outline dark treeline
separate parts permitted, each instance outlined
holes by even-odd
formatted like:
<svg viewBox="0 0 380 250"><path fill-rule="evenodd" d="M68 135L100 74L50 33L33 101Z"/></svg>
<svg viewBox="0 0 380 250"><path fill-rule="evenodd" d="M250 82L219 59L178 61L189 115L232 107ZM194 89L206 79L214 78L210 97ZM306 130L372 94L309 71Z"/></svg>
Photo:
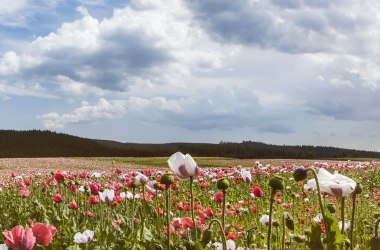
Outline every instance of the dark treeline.
<svg viewBox="0 0 380 250"><path fill-rule="evenodd" d="M34 130L26 131L0 130L0 157L90 157L88 156L97 157L136 157L159 156L168 156L177 151L189 153L193 156L214 156L251 159L267 158L300 159L354 158L380 158L380 152L376 152L345 149L332 147L272 145L259 142L245 141L240 143L222 142L218 144L204 143L182 143L148 144L123 143L111 141L87 139L55 132Z"/></svg>

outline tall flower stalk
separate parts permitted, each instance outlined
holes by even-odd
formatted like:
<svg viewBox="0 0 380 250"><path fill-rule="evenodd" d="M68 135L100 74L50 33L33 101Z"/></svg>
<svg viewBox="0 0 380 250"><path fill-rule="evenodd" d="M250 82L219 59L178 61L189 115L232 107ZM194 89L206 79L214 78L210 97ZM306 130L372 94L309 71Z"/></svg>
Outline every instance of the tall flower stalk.
<svg viewBox="0 0 380 250"><path fill-rule="evenodd" d="M356 207L356 195L361 193L363 188L361 184L357 184L352 196L352 213L351 222L350 239L350 249L353 250L354 246L353 234L354 230L355 215ZM344 225L342 222L342 226Z"/></svg>
<svg viewBox="0 0 380 250"><path fill-rule="evenodd" d="M275 176L276 177L272 177L269 181L269 185L271 188L270 202L269 217L268 231L267 238L267 249L270 250L271 248L270 241L271 243L271 237L272 221L272 217L274 198L275 194L278 190L282 190L284 187L282 182L282 178Z"/></svg>
<svg viewBox="0 0 380 250"><path fill-rule="evenodd" d="M166 209L166 218L167 236L167 249L170 250L171 245L170 244L170 205L169 207L170 201L170 186L174 181L174 177L170 174L164 174L161 178L160 182L165 185L166 193L166 205L165 203Z"/></svg>

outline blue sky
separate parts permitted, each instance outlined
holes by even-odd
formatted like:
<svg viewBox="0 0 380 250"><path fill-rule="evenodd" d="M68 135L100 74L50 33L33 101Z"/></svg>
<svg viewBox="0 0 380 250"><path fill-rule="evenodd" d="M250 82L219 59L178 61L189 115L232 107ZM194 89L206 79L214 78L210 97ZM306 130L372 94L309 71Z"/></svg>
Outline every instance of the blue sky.
<svg viewBox="0 0 380 250"><path fill-rule="evenodd" d="M209 142L250 140L276 144L320 145L380 151L380 49L379 45L380 5L374 0L361 1L347 0L326 1L278 0L265 1L257 0L134 0L128 1L106 0L20 0L0 2L0 95L1 129L46 129L91 138L108 139L126 142Z"/></svg>

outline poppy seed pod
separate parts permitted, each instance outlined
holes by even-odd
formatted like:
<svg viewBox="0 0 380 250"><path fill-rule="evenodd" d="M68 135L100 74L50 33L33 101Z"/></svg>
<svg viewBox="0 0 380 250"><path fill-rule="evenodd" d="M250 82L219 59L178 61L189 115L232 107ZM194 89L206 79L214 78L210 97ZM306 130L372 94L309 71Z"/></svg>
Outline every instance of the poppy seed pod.
<svg viewBox="0 0 380 250"><path fill-rule="evenodd" d="M269 186L274 190L282 190L284 187L282 182L282 178L278 177L279 176L275 176L271 178L270 178L269 182Z"/></svg>
<svg viewBox="0 0 380 250"><path fill-rule="evenodd" d="M358 183L355 188L354 192L352 193L357 194L358 194L362 193L363 189L363 187L361 183Z"/></svg>
<svg viewBox="0 0 380 250"><path fill-rule="evenodd" d="M296 169L295 169L293 173L293 177L295 181L301 181L306 179L307 177L307 170L305 168L301 167Z"/></svg>
<svg viewBox="0 0 380 250"><path fill-rule="evenodd" d="M230 184L228 180L225 178L221 179L219 179L217 183L217 188L221 190L225 190L229 188Z"/></svg>
<svg viewBox="0 0 380 250"><path fill-rule="evenodd" d="M172 183L174 183L174 176L170 174L166 174L162 175L162 176L160 180L160 183L164 184L167 187L165 188L169 188Z"/></svg>

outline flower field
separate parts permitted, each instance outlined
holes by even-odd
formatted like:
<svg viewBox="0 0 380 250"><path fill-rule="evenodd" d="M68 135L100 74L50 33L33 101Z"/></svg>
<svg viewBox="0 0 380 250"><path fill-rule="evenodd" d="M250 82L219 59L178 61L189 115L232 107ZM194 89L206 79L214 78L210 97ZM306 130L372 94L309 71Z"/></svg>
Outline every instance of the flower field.
<svg viewBox="0 0 380 250"><path fill-rule="evenodd" d="M285 160L244 160L213 158L193 158L189 155L177 153L164 159L86 159L52 158L30 159L0 159L0 249L181 249L380 249L380 237L375 232L380 221L380 209L378 205L380 198L380 162Z"/></svg>

